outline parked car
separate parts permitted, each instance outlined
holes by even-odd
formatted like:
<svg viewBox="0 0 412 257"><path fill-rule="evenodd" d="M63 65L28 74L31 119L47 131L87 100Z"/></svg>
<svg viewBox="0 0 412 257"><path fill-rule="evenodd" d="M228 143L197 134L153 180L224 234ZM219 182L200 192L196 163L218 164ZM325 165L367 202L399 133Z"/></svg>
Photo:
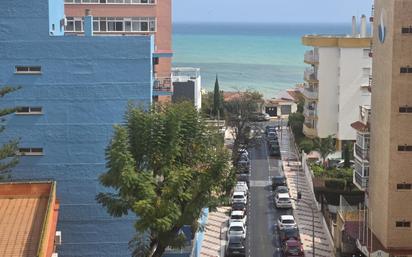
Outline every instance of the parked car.
<svg viewBox="0 0 412 257"><path fill-rule="evenodd" d="M251 168L250 161L244 161L240 160L238 163L237 170L238 173L250 173Z"/></svg>
<svg viewBox="0 0 412 257"><path fill-rule="evenodd" d="M246 253L245 248L245 241L243 237L241 236L231 236L228 238L228 242L226 246L226 257L235 256L245 256Z"/></svg>
<svg viewBox="0 0 412 257"><path fill-rule="evenodd" d="M279 146L275 145L269 145L269 155L272 156L277 156L277 157L281 156L280 150Z"/></svg>
<svg viewBox="0 0 412 257"><path fill-rule="evenodd" d="M246 184L246 187L242 185L236 185L234 189L234 191L236 191L243 192L246 196L248 193L248 189Z"/></svg>
<svg viewBox="0 0 412 257"><path fill-rule="evenodd" d="M235 191L232 196L232 201L233 203L238 202L240 202L246 204L247 202L247 196L245 192L237 191Z"/></svg>
<svg viewBox="0 0 412 257"><path fill-rule="evenodd" d="M236 188L243 189L241 190L236 190L235 188L235 191L243 191L248 192L248 186L246 182L242 181L237 181L235 187Z"/></svg>
<svg viewBox="0 0 412 257"><path fill-rule="evenodd" d="M247 216L245 212L243 211L236 211L232 210L229 221L229 224L235 222L242 222L246 225L247 220Z"/></svg>
<svg viewBox="0 0 412 257"><path fill-rule="evenodd" d="M292 201L289 195L289 193L279 193L275 195L275 204L276 208L288 208L286 209L292 208Z"/></svg>
<svg viewBox="0 0 412 257"><path fill-rule="evenodd" d="M239 181L245 182L248 186L249 184L250 178L250 174L248 173L240 173L236 174L236 179Z"/></svg>
<svg viewBox="0 0 412 257"><path fill-rule="evenodd" d="M286 241L285 241L282 248L283 250L284 257L305 256L304 255L304 251L303 246L301 242L295 239L290 239Z"/></svg>
<svg viewBox="0 0 412 257"><path fill-rule="evenodd" d="M267 125L265 128L265 133L267 136L269 132L275 132L276 130L276 126L272 125Z"/></svg>
<svg viewBox="0 0 412 257"><path fill-rule="evenodd" d="M270 115L266 113L253 113L250 118L250 120L255 122L268 121L270 120Z"/></svg>
<svg viewBox="0 0 412 257"><path fill-rule="evenodd" d="M232 204L232 211L244 211L245 213L246 209L246 204L240 202L236 202Z"/></svg>
<svg viewBox="0 0 412 257"><path fill-rule="evenodd" d="M289 188L286 186L278 186L275 191L275 194L284 193L289 193Z"/></svg>
<svg viewBox="0 0 412 257"><path fill-rule="evenodd" d="M241 154L247 154L245 155L249 156L249 151L248 153L247 149L243 148L239 148L241 149L238 149L238 153Z"/></svg>
<svg viewBox="0 0 412 257"><path fill-rule="evenodd" d="M246 226L242 223L244 222L233 222L229 224L229 227L227 232L227 236L228 240L231 236L241 236L242 238L246 238Z"/></svg>
<svg viewBox="0 0 412 257"><path fill-rule="evenodd" d="M269 131L267 135L267 138L270 139L277 139L277 135L275 131Z"/></svg>
<svg viewBox="0 0 412 257"><path fill-rule="evenodd" d="M282 243L290 239L295 239L299 241L300 241L300 237L299 230L296 228L287 228L289 229L284 229L280 231L279 236Z"/></svg>
<svg viewBox="0 0 412 257"><path fill-rule="evenodd" d="M287 186L286 181L286 177L283 175L278 175L273 177L272 178L272 187L273 189L277 189L277 187L282 186Z"/></svg>
<svg viewBox="0 0 412 257"><path fill-rule="evenodd" d="M281 230L291 228L297 228L297 225L293 216L291 215L281 215L278 220L277 222L277 226L279 230Z"/></svg>

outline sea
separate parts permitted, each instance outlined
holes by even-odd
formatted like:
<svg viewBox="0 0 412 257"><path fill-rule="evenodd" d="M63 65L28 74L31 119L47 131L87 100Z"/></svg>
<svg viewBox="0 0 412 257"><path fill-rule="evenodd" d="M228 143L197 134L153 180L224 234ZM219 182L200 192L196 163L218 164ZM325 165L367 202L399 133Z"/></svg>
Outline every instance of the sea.
<svg viewBox="0 0 412 257"><path fill-rule="evenodd" d="M288 23L266 24L250 23L246 24L238 23L178 23L173 25L173 46L174 52L173 67L199 67L202 78L202 88L206 90L213 90L216 76L218 76L220 88L226 91L255 90L261 92L267 99L275 97L281 92L303 82L303 71L307 65L303 61L305 51L311 49L301 44L301 36L308 34L351 34L351 24L333 23L329 24L301 23Z"/></svg>

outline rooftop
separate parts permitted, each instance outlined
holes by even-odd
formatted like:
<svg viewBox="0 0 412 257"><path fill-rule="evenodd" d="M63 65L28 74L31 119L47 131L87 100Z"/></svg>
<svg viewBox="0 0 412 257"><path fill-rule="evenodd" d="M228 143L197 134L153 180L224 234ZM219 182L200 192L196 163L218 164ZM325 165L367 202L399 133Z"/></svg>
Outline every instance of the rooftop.
<svg viewBox="0 0 412 257"><path fill-rule="evenodd" d="M51 223L57 223L57 215L55 193L55 182L34 182L25 183L21 182L17 183L13 182L11 183L0 183L0 256L17 257L49 257L54 250L54 240L56 224ZM52 238L52 245L48 244Z"/></svg>
<svg viewBox="0 0 412 257"><path fill-rule="evenodd" d="M302 44L306 46L321 47L329 47L350 48L370 48L372 41L371 37L362 37L350 35L332 35L314 34L309 35L304 35L302 38Z"/></svg>

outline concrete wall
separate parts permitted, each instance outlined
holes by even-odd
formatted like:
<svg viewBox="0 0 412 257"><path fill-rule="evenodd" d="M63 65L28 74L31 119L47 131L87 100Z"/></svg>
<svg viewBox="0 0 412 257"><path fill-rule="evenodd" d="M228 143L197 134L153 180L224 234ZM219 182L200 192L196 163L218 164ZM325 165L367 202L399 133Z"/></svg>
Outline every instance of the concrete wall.
<svg viewBox="0 0 412 257"><path fill-rule="evenodd" d="M339 63L340 71L339 81L338 85L339 89L338 100L339 105L337 138L340 140L356 140L356 131L349 125L359 119L359 106L366 105L370 105L371 99L371 94L366 86L369 84L369 74L364 74L364 68L371 70L372 59L368 55L364 55L363 48L341 48Z"/></svg>
<svg viewBox="0 0 412 257"><path fill-rule="evenodd" d="M95 200L96 193L107 190L97 183L99 175L105 171L105 149L112 135L113 125L122 122L128 101L148 107L152 98L152 63L153 41L152 36L122 37L111 37L49 36L48 0L31 1L17 0L1 0L0 5L0 71L0 86L22 86L20 90L4 97L0 103L0 107L10 106L41 106L44 110L42 115L9 115L0 143L4 142L11 138L20 138L20 147L43 147L44 156L30 156L22 157L19 165L14 169L13 178L52 178L58 181L57 194L61 204L58 228L63 233L63 245L58 248L59 256L68 257L122 257L130 255L127 244L134 232L133 223L135 217L111 218ZM40 65L43 73L36 75L15 75L15 65Z"/></svg>
<svg viewBox="0 0 412 257"><path fill-rule="evenodd" d="M338 115L337 117L338 105L338 88L337 86L339 82L338 72L339 62L339 48L330 47L319 48L319 68L318 72L319 86L319 95L317 107L318 120L317 125L317 129L318 137L324 138L330 135L336 135L337 131Z"/></svg>
<svg viewBox="0 0 412 257"><path fill-rule="evenodd" d="M375 26L374 37L373 79L374 83L372 98L371 143L369 188L370 208L372 215L372 230L385 247L398 248L407 248L412 254L412 228L396 228L396 221L412 221L412 206L406 203L412 202L412 190L397 190L396 185L400 183L412 183L412 175L410 171L412 165L412 152L401 152L397 150L398 145L412 145L412 114L399 114L399 106L412 105L412 88L410 84L411 79L410 74L400 74L400 68L412 64L412 55L410 34L401 34L401 27L409 27L412 22L412 18L410 14L412 10L412 2L402 0L392 1L376 0L375 5L375 18L379 26ZM378 39L379 29L385 27L386 39L382 42Z"/></svg>

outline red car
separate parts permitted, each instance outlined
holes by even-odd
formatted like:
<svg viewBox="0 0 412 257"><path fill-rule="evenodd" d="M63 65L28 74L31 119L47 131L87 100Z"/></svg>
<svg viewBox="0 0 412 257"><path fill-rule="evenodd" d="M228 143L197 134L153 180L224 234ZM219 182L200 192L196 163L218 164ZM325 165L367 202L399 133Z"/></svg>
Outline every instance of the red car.
<svg viewBox="0 0 412 257"><path fill-rule="evenodd" d="M290 239L284 242L283 247L283 249L284 257L293 257L297 256L301 257L305 256L304 253L303 246L301 242L293 238Z"/></svg>

